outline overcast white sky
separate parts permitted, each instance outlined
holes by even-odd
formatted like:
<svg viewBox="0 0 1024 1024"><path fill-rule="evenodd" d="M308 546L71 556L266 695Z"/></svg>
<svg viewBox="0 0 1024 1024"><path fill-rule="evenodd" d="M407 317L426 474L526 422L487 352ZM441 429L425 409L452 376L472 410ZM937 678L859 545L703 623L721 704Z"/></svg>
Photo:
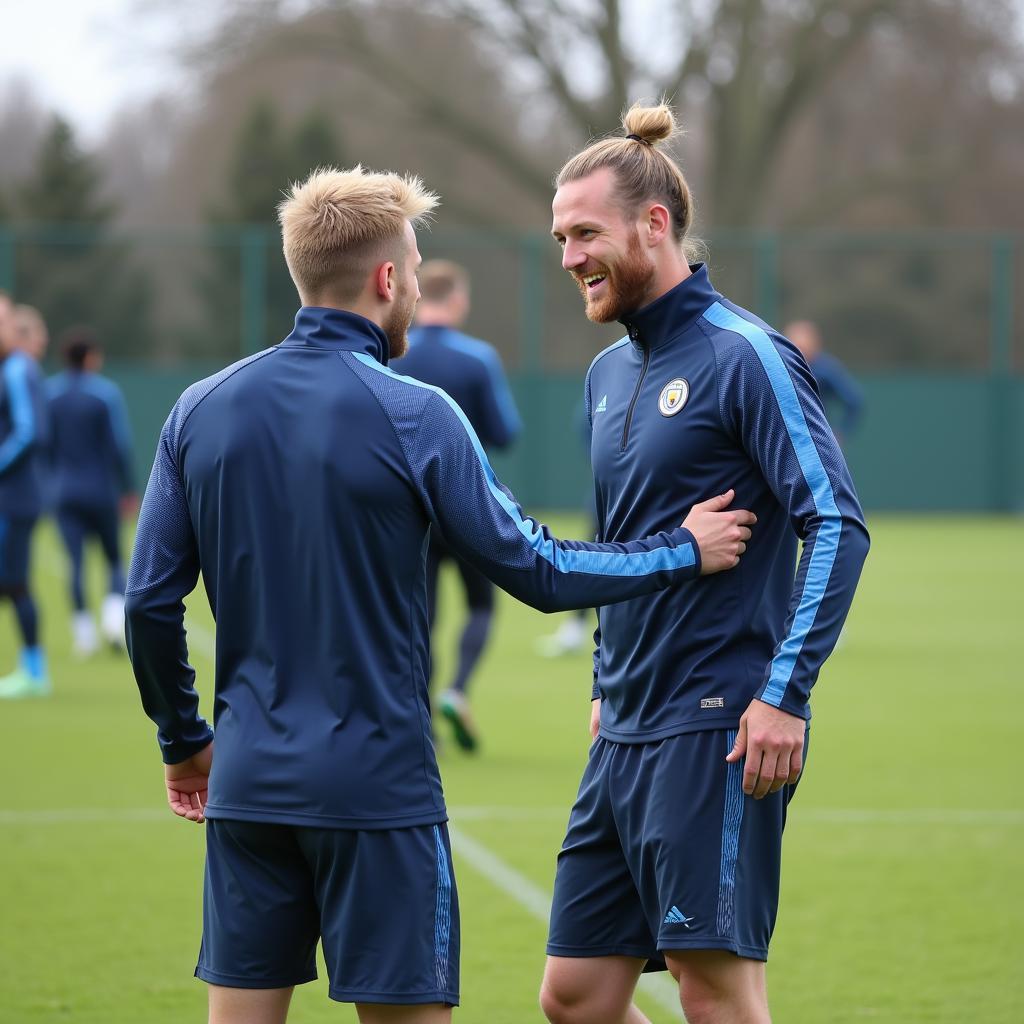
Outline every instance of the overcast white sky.
<svg viewBox="0 0 1024 1024"><path fill-rule="evenodd" d="M42 101L71 119L86 141L96 141L118 107L133 99L171 90L181 73L172 55L175 44L191 33L201 33L225 9L223 0L0 0L0 91L16 76L28 81ZM309 0L289 0L285 9L300 10ZM634 17L645 9L646 2L630 4Z"/></svg>
<svg viewBox="0 0 1024 1024"><path fill-rule="evenodd" d="M170 55L174 26L167 18L138 18L140 0L0 0L0 90L15 76L28 81L41 100L71 119L87 140L95 140L118 107L135 96L146 97L172 84L177 70Z"/></svg>

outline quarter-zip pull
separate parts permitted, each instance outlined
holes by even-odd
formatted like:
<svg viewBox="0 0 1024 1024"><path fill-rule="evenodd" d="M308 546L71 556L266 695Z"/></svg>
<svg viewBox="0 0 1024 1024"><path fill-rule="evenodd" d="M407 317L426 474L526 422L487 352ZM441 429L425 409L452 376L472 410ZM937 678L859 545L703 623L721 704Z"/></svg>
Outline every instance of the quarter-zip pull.
<svg viewBox="0 0 1024 1024"><path fill-rule="evenodd" d="M624 452L627 446L632 417L648 367L650 359L650 349L639 341L639 333L634 325L630 324L627 328L628 335L632 343L641 347L643 353L641 369L634 393L627 411L621 443L620 450Z"/></svg>

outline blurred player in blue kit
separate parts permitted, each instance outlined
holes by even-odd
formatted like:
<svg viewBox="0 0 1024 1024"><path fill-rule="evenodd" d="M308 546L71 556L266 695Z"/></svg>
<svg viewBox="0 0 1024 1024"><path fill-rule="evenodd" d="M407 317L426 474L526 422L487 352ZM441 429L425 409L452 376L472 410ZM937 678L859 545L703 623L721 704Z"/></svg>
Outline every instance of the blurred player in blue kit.
<svg viewBox="0 0 1024 1024"><path fill-rule="evenodd" d="M764 962L776 918L782 837L788 803L804 764L811 689L849 610L869 542L854 486L803 359L782 335L714 290L705 265L686 259L693 204L687 184L677 165L657 147L676 127L669 107L633 107L623 119L624 136L604 138L568 161L557 177L552 230L593 322L622 322L627 335L595 358L585 383L600 542L648 534L670 525L674 507L726 482L758 519L756 542L734 572L599 609L590 727L595 738L558 861L541 1004L553 1024L640 1024L646 1019L631 1000L642 970L667 968L678 982L681 1005L690 1024L768 1024Z"/></svg>
<svg viewBox="0 0 1024 1024"><path fill-rule="evenodd" d="M101 546L109 571L108 591L101 604L100 625L104 640L117 649L123 648L125 576L120 552L119 525L121 504L133 491L132 448L128 418L123 397L117 385L100 374L104 355L94 335L86 329L73 329L63 337L63 355L67 368L47 382L51 430L50 460L54 478L56 519L71 563L70 589L73 608L72 635L73 649L80 657L92 654L100 645L95 622L87 606L83 576L85 541L94 537Z"/></svg>
<svg viewBox="0 0 1024 1024"><path fill-rule="evenodd" d="M203 937L196 974L209 984L210 1024L281 1024L286 1018L293 987L316 977L316 942L322 942L333 999L355 1003L362 1023L446 1024L459 997L459 920L442 789L430 734L426 553L429 532L435 528L454 552L515 596L545 610L626 600L737 564L750 536L751 513L728 509L731 491L709 500L646 540L606 544L560 541L524 513L495 477L466 415L444 391L392 372L388 360L402 356L418 297L416 228L438 201L415 179L357 169L319 171L293 189L279 209L286 260L303 304L287 339L190 387L176 403L163 429L140 515L125 600L129 652L145 710L157 725L169 803L177 815L207 823ZM183 626L183 601L201 574L217 626L213 730L200 716Z"/></svg>
<svg viewBox="0 0 1024 1024"><path fill-rule="evenodd" d="M814 322L807 320L798 320L787 324L784 330L785 336L803 355L815 379L826 413L834 409L833 429L840 444L845 444L859 426L863 414L864 402L863 391L840 360L824 350L820 330Z"/></svg>
<svg viewBox="0 0 1024 1024"><path fill-rule="evenodd" d="M442 389L459 405L486 451L508 448L521 431L521 422L499 357L493 346L459 331L470 309L470 281L465 269L447 260L426 260L418 274L420 296L407 354L393 364L396 371ZM460 637L457 666L451 682L438 696L437 706L452 726L457 744L468 752L477 749L479 738L468 700L468 684L488 642L494 611L494 585L482 572L454 554L437 532L432 530L427 557L427 608L431 629L436 615L438 576L443 562L450 561L460 574L469 614Z"/></svg>
<svg viewBox="0 0 1024 1024"><path fill-rule="evenodd" d="M11 699L46 696L52 691L45 656L40 643L38 608L30 590L30 558L32 533L43 508L43 456L49 437L43 378L37 362L44 355L48 338L44 322L36 310L24 306L14 307L6 294L0 293L0 595L13 604L22 644L18 667L0 680L0 698Z"/></svg>

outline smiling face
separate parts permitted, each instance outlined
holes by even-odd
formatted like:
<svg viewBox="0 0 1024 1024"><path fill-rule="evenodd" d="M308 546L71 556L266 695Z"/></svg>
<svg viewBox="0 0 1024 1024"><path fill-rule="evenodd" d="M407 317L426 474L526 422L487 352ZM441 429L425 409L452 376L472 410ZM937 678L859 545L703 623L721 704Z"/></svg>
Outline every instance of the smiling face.
<svg viewBox="0 0 1024 1024"><path fill-rule="evenodd" d="M552 235L563 249L562 266L573 276L584 298L588 318L594 322L605 323L620 319L645 305L654 298L655 265L642 243L638 222L624 211L616 197L614 172L609 168L602 168L587 177L566 183L559 187L554 197Z"/></svg>

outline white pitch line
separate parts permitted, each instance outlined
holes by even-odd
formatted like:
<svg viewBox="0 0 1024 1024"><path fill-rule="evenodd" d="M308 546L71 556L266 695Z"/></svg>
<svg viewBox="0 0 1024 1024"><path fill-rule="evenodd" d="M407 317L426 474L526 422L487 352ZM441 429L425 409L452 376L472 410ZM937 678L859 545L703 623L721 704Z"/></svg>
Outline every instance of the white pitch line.
<svg viewBox="0 0 1024 1024"><path fill-rule="evenodd" d="M545 891L500 858L488 848L449 823L448 831L456 855L467 862L474 870L516 902L542 923L547 924L550 912L550 898ZM638 987L645 995L679 1021L683 1019L676 983L666 974L649 974L641 976Z"/></svg>

